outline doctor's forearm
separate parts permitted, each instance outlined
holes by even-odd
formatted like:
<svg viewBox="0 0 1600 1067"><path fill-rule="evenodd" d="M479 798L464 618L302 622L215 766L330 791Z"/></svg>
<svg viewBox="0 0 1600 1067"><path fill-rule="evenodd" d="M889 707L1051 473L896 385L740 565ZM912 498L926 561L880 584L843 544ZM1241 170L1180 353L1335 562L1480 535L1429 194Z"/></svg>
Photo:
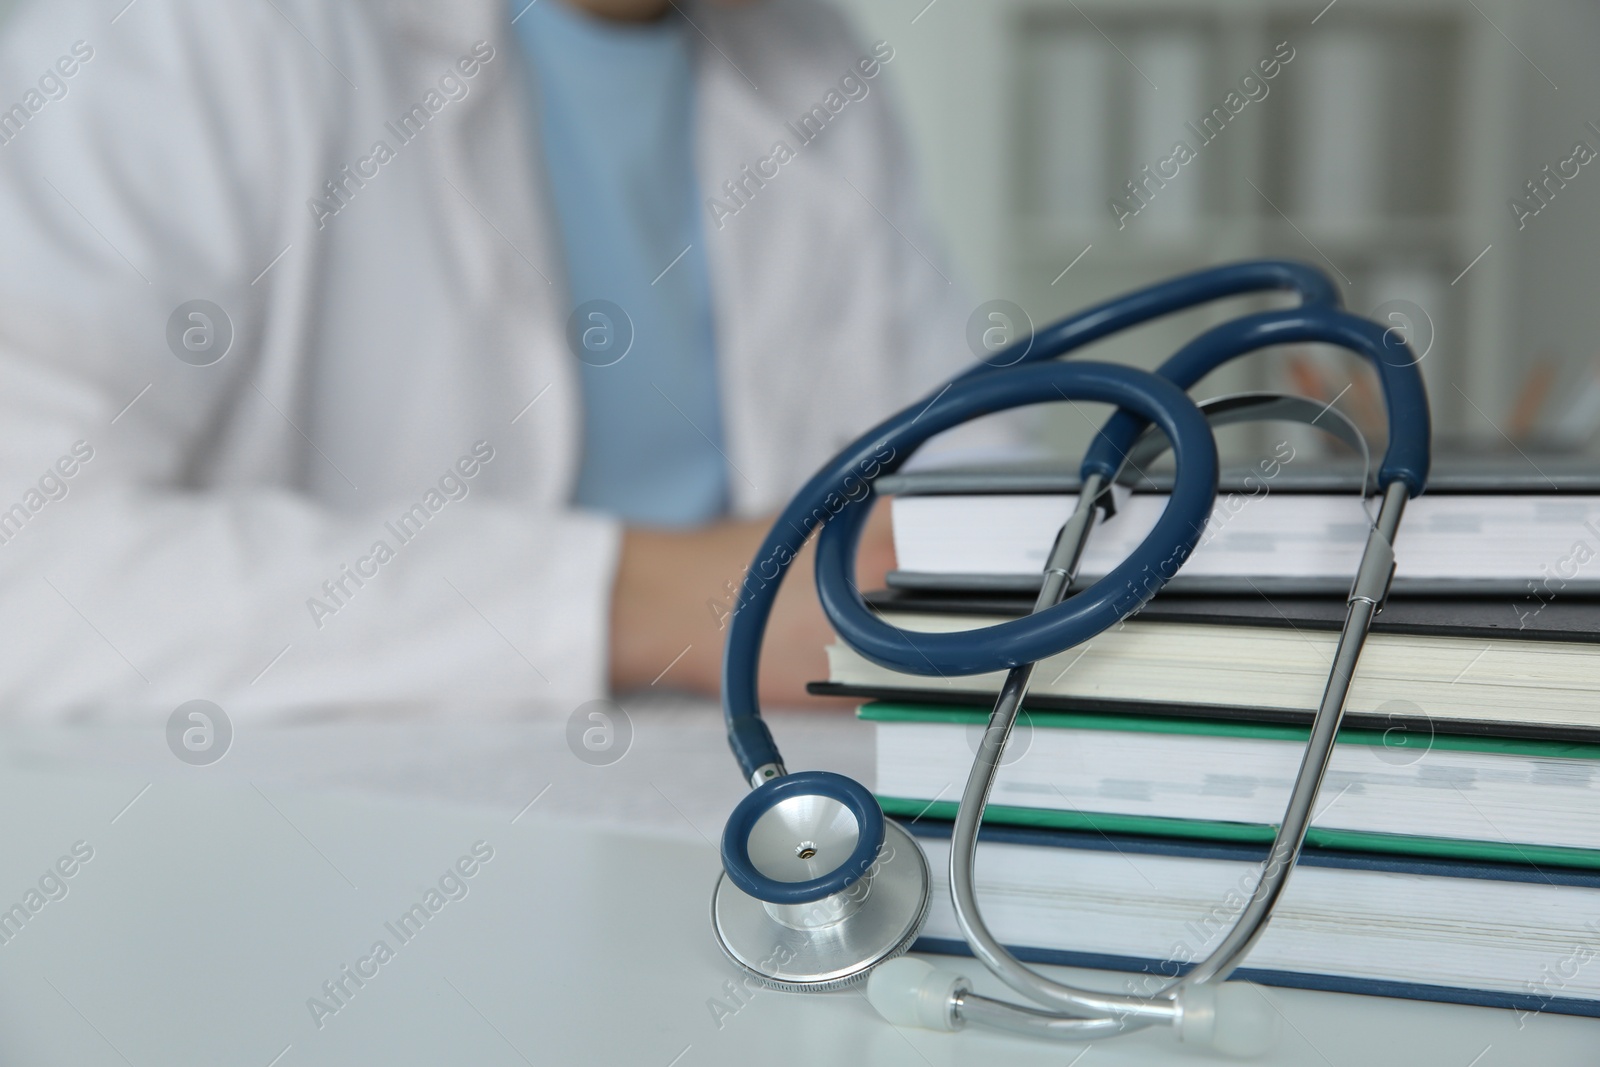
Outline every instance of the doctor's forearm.
<svg viewBox="0 0 1600 1067"><path fill-rule="evenodd" d="M652 687L718 694L726 620L736 601L738 584L769 526L770 519L727 521L698 530L683 532L626 528L611 595L610 680L613 693ZM762 701L792 704L805 700L805 684L826 675L825 647L834 635L818 604L814 587L812 546L808 544L790 568L768 621L761 675ZM893 549L887 509L881 509L867 522L858 556L857 578L861 588L877 588L893 565Z"/></svg>
<svg viewBox="0 0 1600 1067"><path fill-rule="evenodd" d="M726 583L735 583L766 527L760 522L728 522L689 532L629 528L624 531L611 598L610 683L615 693L644 688L660 678L661 687L710 694L718 691L718 673L723 635L718 617L726 611Z"/></svg>

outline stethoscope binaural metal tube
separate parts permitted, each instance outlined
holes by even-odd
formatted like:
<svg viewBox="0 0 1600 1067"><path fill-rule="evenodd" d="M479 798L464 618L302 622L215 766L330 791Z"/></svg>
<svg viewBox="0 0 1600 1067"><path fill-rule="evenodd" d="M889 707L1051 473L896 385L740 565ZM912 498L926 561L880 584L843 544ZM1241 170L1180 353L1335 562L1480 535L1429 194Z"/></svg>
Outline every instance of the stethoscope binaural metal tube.
<svg viewBox="0 0 1600 1067"><path fill-rule="evenodd" d="M1331 754L1359 654L1373 618L1387 594L1394 567L1393 543L1408 495L1404 483L1396 480L1386 488L1379 515L1370 535L1348 599L1347 614L1328 679L1282 821L1249 901L1219 945L1186 975L1147 995L1128 996L1083 990L1052 981L1018 961L988 931L977 902L974 867L979 825L1011 730L1026 691L1032 665L1017 667L1007 676L974 762L951 835L950 884L957 921L975 957L1016 991L1059 1012L1073 1013L1066 1017L976 996L961 997L951 1008L957 1020L1072 1041L1176 1020L1183 1012L1183 994L1201 984L1222 982L1236 969L1262 935L1298 857ZM1035 610L1055 603L1074 576L1104 482L1096 478L1085 482L1074 513L1058 537Z"/></svg>
<svg viewBox="0 0 1600 1067"><path fill-rule="evenodd" d="M1191 384L1224 361L1277 340L1335 342L1370 359L1383 377L1391 405L1389 450L1379 476L1384 485L1383 504L1363 552L1334 659L1284 816L1250 899L1223 941L1186 975L1150 995L1126 996L1082 990L1047 979L1011 956L985 927L977 903L973 872L978 830L1005 744L1031 675L1031 666L1022 664L1008 673L973 766L952 833L950 871L952 900L960 928L975 956L1013 989L1058 1011L1117 1020L1117 1031L1181 1017L1183 993L1201 984L1225 980L1263 934L1299 854L1343 714L1351 679L1374 614L1385 599L1394 567L1393 541L1407 498L1425 483L1427 465L1425 396L1422 400L1423 419L1402 419L1422 387L1412 364L1387 362L1388 334L1379 326L1339 312L1317 309L1303 316L1270 312L1225 323L1190 343L1159 370L1182 384ZM1090 528L1101 482L1089 483L1091 468L1114 478L1142 426L1136 415L1123 411L1116 414L1091 447L1084 465L1086 478L1076 511L1058 538L1034 611L1045 609L1057 602L1075 569ZM1012 1021L1025 1030L1042 1024L1024 1016ZM1076 1035L1079 1028L1045 1028L1058 1036Z"/></svg>
<svg viewBox="0 0 1600 1067"><path fill-rule="evenodd" d="M975 957L1014 990L1058 1011L1139 1018L1153 1021L1172 1018L1177 1010L1173 1002L1084 991L1047 979L1013 957L987 929L977 903L974 870L979 829L1000 762L1035 666L1027 662L1009 670L981 740L961 799L952 833L949 865L952 900L958 924ZM1073 513L1058 535L1044 571L1044 580L1033 611L1045 610L1061 600L1074 577L1107 479L1096 473L1084 481Z"/></svg>
<svg viewBox="0 0 1600 1067"><path fill-rule="evenodd" d="M1358 659L1373 619L1387 597L1394 570L1393 544L1408 496L1404 484L1397 481L1386 486L1378 518L1369 535L1347 603L1347 613L1336 648L1334 660L1280 827L1268 854L1260 879L1234 927L1213 952L1178 983L1182 987L1204 982L1224 980L1237 968L1262 935L1298 857L1333 749Z"/></svg>

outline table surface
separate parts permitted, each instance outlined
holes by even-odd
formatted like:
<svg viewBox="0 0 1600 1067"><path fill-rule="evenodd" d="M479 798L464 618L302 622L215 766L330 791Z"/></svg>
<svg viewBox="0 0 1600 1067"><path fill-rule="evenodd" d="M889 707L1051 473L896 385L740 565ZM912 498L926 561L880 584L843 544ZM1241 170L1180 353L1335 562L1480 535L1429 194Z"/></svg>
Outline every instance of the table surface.
<svg viewBox="0 0 1600 1067"><path fill-rule="evenodd" d="M337 1064L633 1064L650 1067L720 1064L1151 1064L1184 1061L1168 1034L1148 1031L1087 1046L1042 1044L973 1031L954 1035L895 1029L880 1021L859 992L817 996L729 993L739 973L722 959L709 934L709 892L719 869L713 842L743 788L725 750L716 709L697 701L663 698L627 703L632 736L620 761L601 767L582 762L567 744L569 709L368 709L293 721L237 722L228 754L212 766L188 766L169 752L162 722L7 728L0 736L0 799L7 814L0 842L0 919L79 841L94 852L68 879L44 879L51 897L0 948L0 1062L34 1065ZM1286 1025L1270 1064L1468 1065L1593 1063L1600 1025L1592 1020L1289 990L1269 990ZM793 767L828 766L871 783L872 732L843 713L773 715ZM494 855L429 903L425 895L474 845ZM403 941L391 927L419 901L438 909ZM345 991L335 1001L322 986L342 979ZM380 939L392 958L372 957ZM369 974L358 986L345 967ZM942 961L973 973L972 961Z"/></svg>

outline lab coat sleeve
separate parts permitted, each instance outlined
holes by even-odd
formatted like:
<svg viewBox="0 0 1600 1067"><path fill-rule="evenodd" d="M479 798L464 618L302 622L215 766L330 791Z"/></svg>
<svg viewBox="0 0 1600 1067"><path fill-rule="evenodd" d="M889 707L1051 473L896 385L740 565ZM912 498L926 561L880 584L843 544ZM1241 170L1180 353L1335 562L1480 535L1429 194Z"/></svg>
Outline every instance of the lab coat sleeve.
<svg viewBox="0 0 1600 1067"><path fill-rule="evenodd" d="M416 500L349 515L332 514L295 494L262 489L183 493L140 479L119 455L145 447L134 434L107 432L103 420L61 420L44 432L52 446L8 432L3 438L7 517L22 528L0 547L0 642L5 646L0 702L14 716L106 708L169 710L196 696L216 700L232 713L367 703L465 704L527 700L573 705L605 694L607 604L618 533L610 521L526 510L475 498L449 502L408 544L392 531ZM50 478L51 453L93 456L70 478ZM43 508L20 524L12 517L38 492ZM12 414L20 394L7 383L0 418ZM26 450L36 457L26 470L15 457Z"/></svg>
<svg viewBox="0 0 1600 1067"><path fill-rule="evenodd" d="M568 510L504 502L464 478L440 486L458 456L442 456L438 475L407 495L336 510L295 489L292 452L249 442L295 440L281 397L295 367L238 354L221 377L200 375L168 351L168 313L221 277L249 278L274 252L282 192L270 186L281 160L319 137L317 95L344 90L328 59L353 32L345 5L288 5L301 30L323 45L319 53L289 31L275 5L143 4L109 27L100 6L32 3L0 37L0 69L49 75L60 57L78 57L73 70L21 102L28 116L0 148L0 629L0 706L10 718L107 708L166 711L191 698L213 699L233 716L335 704L539 699L575 705L606 693L608 606L620 531L613 521ZM263 312L264 329L306 329L309 311L280 304ZM140 146L173 162L161 175L129 162ZM129 97L146 109L130 130ZM240 99L272 106L235 109Z"/></svg>

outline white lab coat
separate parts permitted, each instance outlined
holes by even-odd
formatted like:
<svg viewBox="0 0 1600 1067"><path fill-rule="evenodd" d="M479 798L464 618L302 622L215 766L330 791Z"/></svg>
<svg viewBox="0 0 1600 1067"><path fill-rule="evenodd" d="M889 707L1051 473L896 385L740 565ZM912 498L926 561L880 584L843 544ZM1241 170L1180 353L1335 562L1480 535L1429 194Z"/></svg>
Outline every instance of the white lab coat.
<svg viewBox="0 0 1600 1067"><path fill-rule="evenodd" d="M556 227L549 215L526 69L500 0L36 1L13 13L0 38L1 108L22 105L0 147L0 537L0 707L11 716L118 708L167 710L190 698L214 699L233 714L354 702L534 698L575 704L606 693L607 605L620 532L613 519L569 508L581 410L564 328L568 312ZM733 504L741 516L774 509L833 448L934 385L965 358L965 312L916 213L899 132L886 105L893 60L825 128L734 214L705 214ZM708 197L796 135L789 128L871 52L832 9L810 0L779 0L742 7L686 6L700 33L696 162ZM189 366L168 350L168 316L194 298L220 305L235 331L229 353L212 366ZM403 145L390 128L414 105L444 102ZM429 496L476 445L494 458ZM482 41L472 78L442 79ZM368 162L379 139L395 151L389 162ZM343 202L324 199L328 181L345 180ZM343 178L345 164L369 175L360 186ZM394 530L416 504L427 518Z"/></svg>

